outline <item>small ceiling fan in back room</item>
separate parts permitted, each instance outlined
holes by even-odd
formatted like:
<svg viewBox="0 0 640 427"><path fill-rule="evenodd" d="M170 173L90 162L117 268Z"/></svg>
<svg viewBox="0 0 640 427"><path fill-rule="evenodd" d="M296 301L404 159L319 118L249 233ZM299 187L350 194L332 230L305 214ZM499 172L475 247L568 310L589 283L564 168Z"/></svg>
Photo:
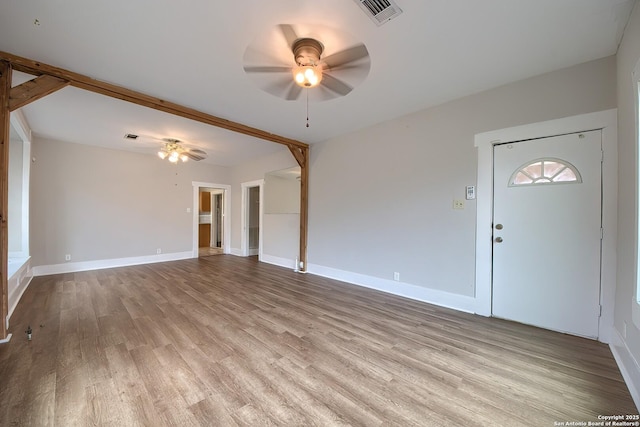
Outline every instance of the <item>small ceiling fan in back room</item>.
<svg viewBox="0 0 640 427"><path fill-rule="evenodd" d="M203 160L207 157L207 153L201 149L188 147L183 141L175 138L160 138L135 134L131 133L128 133L123 137L128 140L136 141L136 145L142 147L151 145L152 146L159 146L157 154L161 159L165 159L174 164L180 161L185 162L189 160L199 161Z"/></svg>

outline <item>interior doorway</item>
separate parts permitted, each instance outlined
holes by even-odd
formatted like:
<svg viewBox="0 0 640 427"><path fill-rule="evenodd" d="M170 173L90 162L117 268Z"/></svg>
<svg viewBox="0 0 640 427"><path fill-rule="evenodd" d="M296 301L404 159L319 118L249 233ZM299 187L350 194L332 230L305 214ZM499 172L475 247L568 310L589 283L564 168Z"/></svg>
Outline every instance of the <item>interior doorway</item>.
<svg viewBox="0 0 640 427"><path fill-rule="evenodd" d="M193 256L196 257L216 255L230 252L230 221L228 197L229 199L230 186L210 183L193 182L194 192L194 206L187 211L193 211Z"/></svg>
<svg viewBox="0 0 640 427"><path fill-rule="evenodd" d="M210 247L213 248L222 249L223 228L223 218L222 213L223 203L222 190L216 190L215 192L211 192L211 202L212 210L211 208L212 221L210 243Z"/></svg>
<svg viewBox="0 0 640 427"><path fill-rule="evenodd" d="M224 190L207 187L200 187L198 201L199 201L198 214L198 257L216 255L223 253L222 244L224 236L224 222L223 218Z"/></svg>
<svg viewBox="0 0 640 427"><path fill-rule="evenodd" d="M263 209L263 194L264 180L258 180L240 184L242 187L242 228L241 243L243 256L257 256L261 261L262 253Z"/></svg>
<svg viewBox="0 0 640 427"><path fill-rule="evenodd" d="M247 222L248 238L247 243L249 256L253 256L258 255L259 243L260 239L259 234L260 229L259 220L260 192L260 187L248 187Z"/></svg>

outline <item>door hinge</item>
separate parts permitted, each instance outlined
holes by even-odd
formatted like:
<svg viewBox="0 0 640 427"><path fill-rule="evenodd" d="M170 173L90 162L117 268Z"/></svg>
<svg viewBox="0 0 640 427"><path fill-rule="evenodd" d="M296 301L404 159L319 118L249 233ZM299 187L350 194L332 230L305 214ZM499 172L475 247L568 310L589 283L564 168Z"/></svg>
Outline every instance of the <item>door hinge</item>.
<svg viewBox="0 0 640 427"><path fill-rule="evenodd" d="M600 231L600 239L603 240L604 234L604 230L601 226Z"/></svg>
<svg viewBox="0 0 640 427"><path fill-rule="evenodd" d="M603 163L604 159L604 150L601 150L601 163Z"/></svg>
<svg viewBox="0 0 640 427"><path fill-rule="evenodd" d="M603 316L602 315L602 305L599 305L599 317Z"/></svg>

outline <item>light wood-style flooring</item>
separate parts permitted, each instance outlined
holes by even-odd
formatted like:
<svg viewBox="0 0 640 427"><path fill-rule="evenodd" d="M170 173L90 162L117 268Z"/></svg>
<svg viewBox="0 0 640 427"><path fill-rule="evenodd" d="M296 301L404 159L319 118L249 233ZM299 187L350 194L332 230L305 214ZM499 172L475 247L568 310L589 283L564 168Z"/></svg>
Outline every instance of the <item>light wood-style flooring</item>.
<svg viewBox="0 0 640 427"><path fill-rule="evenodd" d="M608 347L601 343L495 319L466 314L264 264L253 259L222 255L190 260L34 278L11 319L12 341L0 346L0 426L341 426L554 426L554 422L585 422L597 420L597 415L638 414ZM24 333L30 324L34 337L28 342Z"/></svg>
<svg viewBox="0 0 640 427"><path fill-rule="evenodd" d="M199 250L199 257L203 257L207 256L218 255L223 254L223 250L222 248L204 247L200 247Z"/></svg>

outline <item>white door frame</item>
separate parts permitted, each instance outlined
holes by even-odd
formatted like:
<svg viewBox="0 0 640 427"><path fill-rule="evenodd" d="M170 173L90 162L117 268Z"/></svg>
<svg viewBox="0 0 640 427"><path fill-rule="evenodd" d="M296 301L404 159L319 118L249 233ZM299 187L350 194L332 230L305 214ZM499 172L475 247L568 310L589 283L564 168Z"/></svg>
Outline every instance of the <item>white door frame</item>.
<svg viewBox="0 0 640 427"><path fill-rule="evenodd" d="M263 225L264 203L264 179L241 183L242 194L241 209L241 256L249 256L249 249L248 238L249 240L248 225L249 217L248 213L249 205L249 189L255 187L259 187L259 198L260 202L259 207L259 238L258 257L259 261L262 261L263 253Z"/></svg>
<svg viewBox="0 0 640 427"><path fill-rule="evenodd" d="M492 316L492 243L493 191L493 148L495 144L547 137L602 128L602 139L604 155L602 172L603 224L604 233L602 243L601 292L602 312L599 328L599 340L608 344L613 327L616 279L617 211L617 108L605 111L586 114L476 134L474 144L478 150L477 205L476 228L476 288L475 298L476 304L475 313L487 316Z"/></svg>
<svg viewBox="0 0 640 427"><path fill-rule="evenodd" d="M217 232L220 224L217 218L217 214L215 214L215 204L216 196L222 195L222 208L224 209L225 205L224 196L224 191L220 190L215 190L210 192L211 214L211 219L210 242L209 247L217 248ZM221 244L224 245L225 236L223 230L221 234ZM225 225L223 219L221 222Z"/></svg>
<svg viewBox="0 0 640 427"><path fill-rule="evenodd" d="M230 185L192 181L193 191L192 218L192 257L196 259L199 255L198 238L199 212L199 191L201 187L211 188L223 190L223 240L222 245L223 253L227 254L230 253L230 244L231 216L230 212L231 200L231 187Z"/></svg>
<svg viewBox="0 0 640 427"><path fill-rule="evenodd" d="M215 209L215 203L214 205L215 196L216 192L215 194L212 190L209 194L210 201L209 201L211 208L211 222L210 233L209 240L210 238L209 247L214 247L214 237L216 230L218 226L216 216L214 213Z"/></svg>

